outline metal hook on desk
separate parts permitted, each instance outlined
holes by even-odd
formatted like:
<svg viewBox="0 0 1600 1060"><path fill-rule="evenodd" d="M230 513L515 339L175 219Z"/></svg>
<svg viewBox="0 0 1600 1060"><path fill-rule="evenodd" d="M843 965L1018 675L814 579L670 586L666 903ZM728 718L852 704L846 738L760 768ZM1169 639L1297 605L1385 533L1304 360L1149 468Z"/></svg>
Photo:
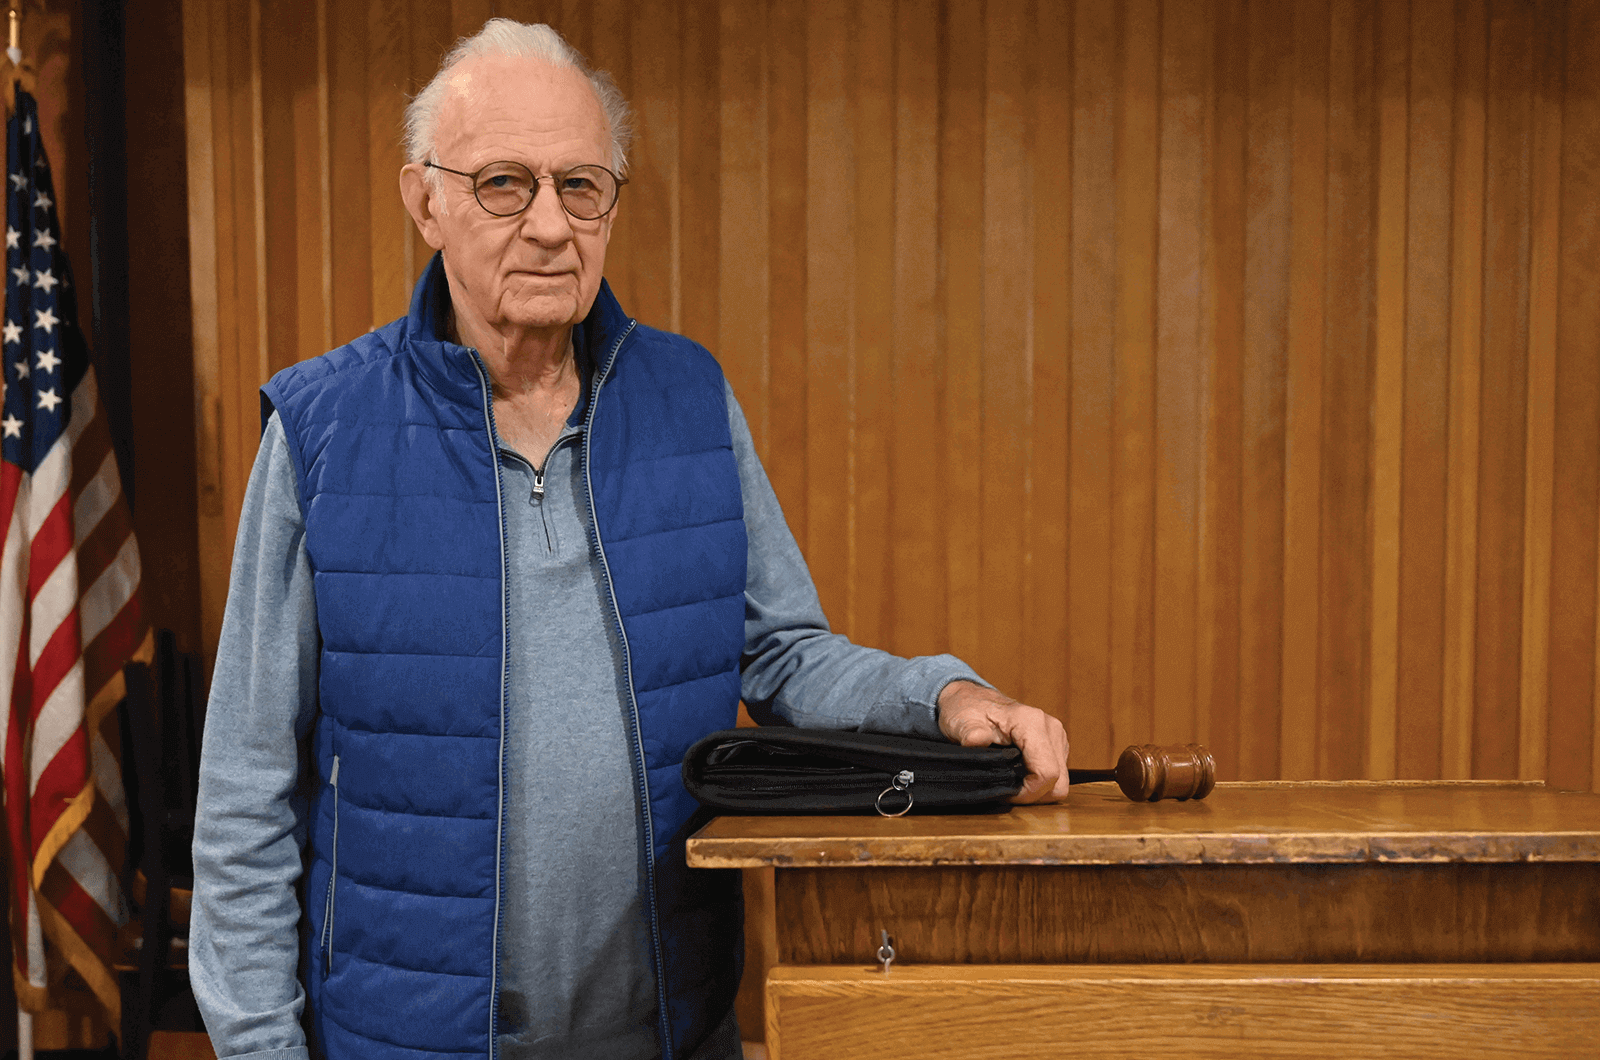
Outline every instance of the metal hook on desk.
<svg viewBox="0 0 1600 1060"><path fill-rule="evenodd" d="M887 975L891 964L897 954L892 945L892 941L886 929L880 930L881 944L876 954L883 967L883 973Z"/></svg>

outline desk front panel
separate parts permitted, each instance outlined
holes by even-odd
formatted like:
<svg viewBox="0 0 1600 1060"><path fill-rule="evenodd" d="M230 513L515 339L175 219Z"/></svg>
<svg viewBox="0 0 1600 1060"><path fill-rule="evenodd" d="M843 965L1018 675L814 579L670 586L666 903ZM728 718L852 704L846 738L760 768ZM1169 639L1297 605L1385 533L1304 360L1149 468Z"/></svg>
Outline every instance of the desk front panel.
<svg viewBox="0 0 1600 1060"><path fill-rule="evenodd" d="M889 931L904 964L1232 962L1600 962L1600 863L1395 864L1334 864L1155 866L980 866L778 869L775 877L779 960L786 964L871 964L883 929Z"/></svg>

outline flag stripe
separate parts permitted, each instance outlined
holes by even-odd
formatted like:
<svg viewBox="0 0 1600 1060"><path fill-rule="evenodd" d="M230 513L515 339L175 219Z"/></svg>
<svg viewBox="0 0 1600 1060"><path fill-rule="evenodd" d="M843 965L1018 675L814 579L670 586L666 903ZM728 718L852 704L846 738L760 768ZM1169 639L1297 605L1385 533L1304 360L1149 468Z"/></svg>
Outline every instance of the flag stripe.
<svg viewBox="0 0 1600 1060"><path fill-rule="evenodd" d="M34 722L36 727L41 724L37 715L43 713L50 695L80 658L76 614L70 610L56 624L54 633L42 644L36 656L32 660L33 703L36 716ZM31 629L32 639L40 641L45 619L36 607Z"/></svg>
<svg viewBox="0 0 1600 1060"><path fill-rule="evenodd" d="M112 921L120 910L121 898L116 888L117 879L100 848L93 842L85 830L80 828L63 846L55 863L73 878L78 886L100 909L108 921Z"/></svg>
<svg viewBox="0 0 1600 1060"><path fill-rule="evenodd" d="M81 715L74 717L68 707L82 696L81 661L75 657L59 681L55 683L43 701L33 731L31 754L29 789L35 795L40 794L39 779L57 756L68 748L72 735L83 730ZM79 767L87 766L86 755L78 760ZM35 678L35 693L41 691Z"/></svg>
<svg viewBox="0 0 1600 1060"><path fill-rule="evenodd" d="M86 835L100 851L108 864L123 864L126 856L128 830L124 819L120 819L97 788L97 796L79 834ZM103 743L96 739L94 743Z"/></svg>
<svg viewBox="0 0 1600 1060"><path fill-rule="evenodd" d="M98 528L106 515L115 509L115 503L121 496L121 489L115 457L108 447L103 459L99 461L98 470L80 488L77 483L73 483L73 492L76 496L73 518L76 543L81 547L92 532ZM78 459L89 460L93 454L75 454L75 466Z"/></svg>
<svg viewBox="0 0 1600 1060"><path fill-rule="evenodd" d="M38 535L42 523L52 512L56 503L67 494L70 477L70 450L66 445L56 444L51 447L45 458L27 481L29 492L26 505L29 520L25 524L27 537L31 540Z"/></svg>
<svg viewBox="0 0 1600 1060"><path fill-rule="evenodd" d="M37 598L50 578L57 577L64 561L73 555L74 535L70 499L62 494L32 535L30 546L30 578L27 592L35 599L35 615L39 614Z"/></svg>
<svg viewBox="0 0 1600 1060"><path fill-rule="evenodd" d="M19 650L25 622L25 584L27 579L26 550L22 543L22 520L11 518L19 497L17 488L21 478L20 470L10 463L0 464L0 505L5 513L6 531L0 556L0 660L14 659ZM14 720L12 709L16 667L8 668L0 661L0 711L4 711L8 736ZM25 713L15 719L19 740L27 717ZM8 761L5 765L9 775L13 765Z"/></svg>
<svg viewBox="0 0 1600 1060"><path fill-rule="evenodd" d="M81 578L93 572L102 571L117 560L118 555L132 538L132 531L120 514L109 514L81 541L77 551L77 561ZM119 507L116 511L120 513L126 509Z"/></svg>
<svg viewBox="0 0 1600 1060"><path fill-rule="evenodd" d="M135 540L130 536L119 551L114 562L104 570L83 595L79 605L83 640L93 640L116 616L137 591L141 574L139 554Z"/></svg>

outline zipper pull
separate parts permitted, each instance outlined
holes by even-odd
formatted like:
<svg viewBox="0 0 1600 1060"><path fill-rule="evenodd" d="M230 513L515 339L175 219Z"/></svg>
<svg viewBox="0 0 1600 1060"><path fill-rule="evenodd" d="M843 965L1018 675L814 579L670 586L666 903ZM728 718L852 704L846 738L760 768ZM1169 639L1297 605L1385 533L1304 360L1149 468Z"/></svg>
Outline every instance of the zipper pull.
<svg viewBox="0 0 1600 1060"><path fill-rule="evenodd" d="M545 492L544 481L544 474L542 470L535 470L533 477L533 489L532 494L534 498L542 498Z"/></svg>
<svg viewBox="0 0 1600 1060"><path fill-rule="evenodd" d="M914 781L914 772L907 770L901 770L891 779L891 786L880 792L875 802L875 808L882 817L899 817L909 812L914 803L914 797L910 789ZM893 812L884 808L883 798L893 792L898 792L905 795L907 801L905 807Z"/></svg>

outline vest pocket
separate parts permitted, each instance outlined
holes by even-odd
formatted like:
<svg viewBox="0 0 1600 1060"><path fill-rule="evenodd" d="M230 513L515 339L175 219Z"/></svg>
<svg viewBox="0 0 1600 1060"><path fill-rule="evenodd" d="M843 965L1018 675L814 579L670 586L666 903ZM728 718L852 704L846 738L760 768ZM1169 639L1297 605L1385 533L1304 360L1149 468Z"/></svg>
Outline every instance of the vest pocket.
<svg viewBox="0 0 1600 1060"><path fill-rule="evenodd" d="M322 975L325 980L331 970L332 946L335 910L335 890L337 875L339 819L339 777L340 757L334 755L330 777L330 784L333 790L333 820L331 860L331 868L325 901L324 922L321 939L322 957Z"/></svg>

